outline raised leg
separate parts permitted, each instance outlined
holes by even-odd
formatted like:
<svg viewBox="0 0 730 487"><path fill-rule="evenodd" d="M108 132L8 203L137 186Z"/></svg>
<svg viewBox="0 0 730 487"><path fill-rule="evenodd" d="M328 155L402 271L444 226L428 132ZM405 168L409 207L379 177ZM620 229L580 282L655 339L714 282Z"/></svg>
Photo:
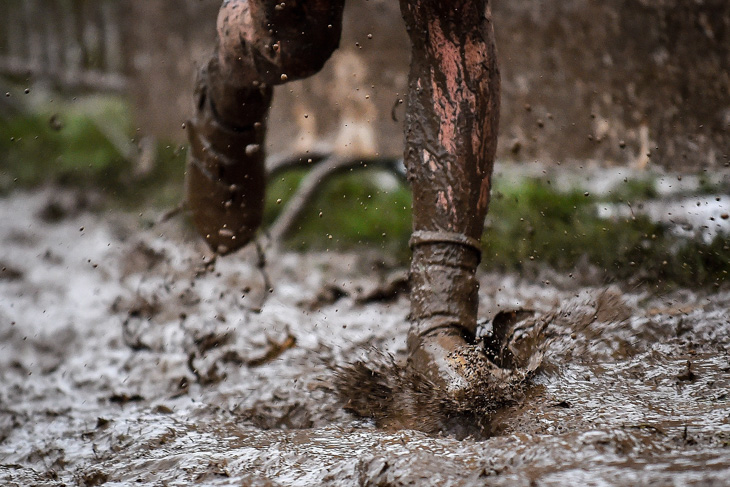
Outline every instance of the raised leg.
<svg viewBox="0 0 730 487"><path fill-rule="evenodd" d="M201 72L196 89L196 114L188 125L191 151L186 174L186 199L196 227L213 250L220 254L229 253L247 244L261 223L264 203L265 174L263 146L266 120L274 85L309 76L319 70L339 44L344 0L225 0L221 8L217 24L218 37L216 53Z"/></svg>
<svg viewBox="0 0 730 487"><path fill-rule="evenodd" d="M500 81L488 0L401 0L401 7L412 45L410 87L405 130L406 141L405 160L413 191L413 221L411 278L411 330L409 336L410 362L437 383L448 389L465 387L464 364L459 352L475 335L478 301L478 283L474 275L480 259L480 240L488 207L498 126Z"/></svg>

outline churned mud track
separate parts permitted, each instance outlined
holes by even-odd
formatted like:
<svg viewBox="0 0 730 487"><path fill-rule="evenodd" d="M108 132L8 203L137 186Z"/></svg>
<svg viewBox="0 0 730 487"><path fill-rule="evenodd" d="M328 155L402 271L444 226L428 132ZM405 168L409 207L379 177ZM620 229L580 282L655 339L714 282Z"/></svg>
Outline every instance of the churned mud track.
<svg viewBox="0 0 730 487"><path fill-rule="evenodd" d="M253 249L205 266L203 247L174 222L143 228L159 214L89 213L76 195L46 189L35 193L18 193L0 201L0 483L4 485L370 485L495 485L640 484L722 485L730 474L730 318L727 289L710 293L682 290L659 296L647 290L579 286L568 276L548 275L530 281L511 275L481 275L480 305L486 338L493 324L508 323L509 355L501 349L503 366L510 368L539 349L545 353L540 365L504 404L482 417L446 424L447 434L419 431L444 422L427 394L414 402L416 387L397 366L404 357L408 304L400 270L389 268L377 254L268 254L267 284ZM381 408L360 391L378 382L355 384L344 392L338 371L356 369L359 361L369 370L382 373L382 385L390 388Z"/></svg>

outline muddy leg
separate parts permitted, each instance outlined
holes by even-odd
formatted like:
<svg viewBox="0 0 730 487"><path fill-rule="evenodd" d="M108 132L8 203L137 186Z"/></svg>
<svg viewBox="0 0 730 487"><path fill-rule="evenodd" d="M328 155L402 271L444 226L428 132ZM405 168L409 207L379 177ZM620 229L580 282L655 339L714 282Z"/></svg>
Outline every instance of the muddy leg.
<svg viewBox="0 0 730 487"><path fill-rule="evenodd" d="M405 131L406 141L405 159L413 191L413 221L411 279L411 330L409 336L410 362L435 382L448 389L458 389L465 386L464 358L458 353L474 336L478 303L478 283L474 275L480 259L480 239L489 201L492 168L495 153L499 107L499 76L488 0L401 0L401 8L412 44L409 97Z"/></svg>
<svg viewBox="0 0 730 487"><path fill-rule="evenodd" d="M186 199L196 227L213 250L222 255L247 245L261 223L263 214L265 177L263 142L265 134L265 125L272 94L272 85L306 77L319 71L339 43L344 0L226 0L221 8L217 22L218 38L216 53L201 72L196 89L196 114L188 126L191 151L186 174Z"/></svg>

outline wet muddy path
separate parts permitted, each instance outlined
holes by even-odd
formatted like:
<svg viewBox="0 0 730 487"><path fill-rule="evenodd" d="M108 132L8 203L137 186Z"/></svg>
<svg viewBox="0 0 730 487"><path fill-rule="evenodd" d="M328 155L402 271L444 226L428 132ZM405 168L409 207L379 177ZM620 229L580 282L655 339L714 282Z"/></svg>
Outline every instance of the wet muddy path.
<svg viewBox="0 0 730 487"><path fill-rule="evenodd" d="M159 216L87 212L75 194L48 190L35 193L17 193L0 203L0 485L578 485L727 485L730 471L730 293L677 290L661 296L651 290L578 286L568 275L548 274L530 281L511 275L481 275L481 311L487 321L501 309L530 308L546 323L547 356L523 397L491 418L490 437L466 438L378 427L343 410L333 389L333 368L363 358L372 347L402 358L405 348L407 296L380 292L399 277L377 254L267 254L270 291L251 250L205 268L204 249L175 222L140 228Z"/></svg>

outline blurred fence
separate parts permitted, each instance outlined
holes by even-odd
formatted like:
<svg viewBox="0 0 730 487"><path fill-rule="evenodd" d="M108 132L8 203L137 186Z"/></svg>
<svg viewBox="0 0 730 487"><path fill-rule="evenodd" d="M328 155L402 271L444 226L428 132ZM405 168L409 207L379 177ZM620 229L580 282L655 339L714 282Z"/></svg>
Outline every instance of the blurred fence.
<svg viewBox="0 0 730 487"><path fill-rule="evenodd" d="M18 77L28 77L65 88L111 91L123 91L126 86L126 59L122 50L123 2L116 0L1 0L0 8L0 74Z"/></svg>

